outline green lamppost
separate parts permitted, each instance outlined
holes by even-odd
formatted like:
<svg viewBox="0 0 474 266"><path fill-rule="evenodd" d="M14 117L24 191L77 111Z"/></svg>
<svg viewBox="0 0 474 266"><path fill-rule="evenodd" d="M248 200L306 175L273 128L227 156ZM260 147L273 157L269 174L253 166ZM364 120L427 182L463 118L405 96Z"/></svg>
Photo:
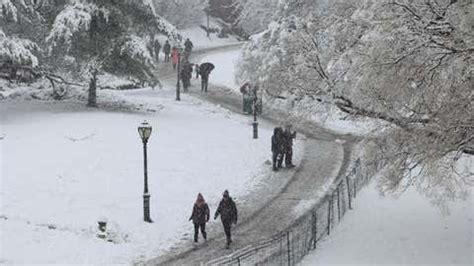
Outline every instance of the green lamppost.
<svg viewBox="0 0 474 266"><path fill-rule="evenodd" d="M148 182L147 159L147 143L150 136L152 132L152 127L148 124L149 123L145 121L138 127L138 131L143 143L144 165L144 190L143 197L144 203L143 207L144 217L144 221L147 222L151 223L153 222L150 217L150 196L148 188Z"/></svg>

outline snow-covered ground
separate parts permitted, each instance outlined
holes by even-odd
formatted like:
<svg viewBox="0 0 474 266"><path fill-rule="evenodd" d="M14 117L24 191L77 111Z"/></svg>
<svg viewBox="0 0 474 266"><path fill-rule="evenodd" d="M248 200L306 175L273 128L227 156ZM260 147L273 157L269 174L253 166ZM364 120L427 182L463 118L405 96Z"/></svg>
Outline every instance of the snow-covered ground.
<svg viewBox="0 0 474 266"><path fill-rule="evenodd" d="M474 265L474 237L473 233L474 203L472 196L466 200L452 203L449 216L442 215L438 208L432 205L413 188L409 188L400 198L383 197L379 194L374 181L367 187L362 190L355 201L355 207L353 211L348 212L341 222L323 242L311 253L304 259L301 265L431 265Z"/></svg>
<svg viewBox="0 0 474 266"><path fill-rule="evenodd" d="M269 142L271 131L261 128L259 140L252 140L248 118L233 114L226 110L185 96L181 102L174 101L174 89L159 90L145 89L115 93L119 96L138 103L145 103L153 113L110 112L82 107L84 103L65 102L3 101L0 106L0 155L1 171L0 206L1 246L0 263L125 263L159 255L180 240L190 241L189 236L182 237L193 229L188 220L193 203L198 192L203 193L213 212L225 188L238 200L249 193L257 186L262 175L270 171L265 161L269 159ZM152 124L153 130L148 146L149 166L149 182L151 197L151 213L154 223L150 224L142 222L143 169L142 144L137 131L138 124L146 119ZM107 219L111 238L115 243L96 238L98 219Z"/></svg>

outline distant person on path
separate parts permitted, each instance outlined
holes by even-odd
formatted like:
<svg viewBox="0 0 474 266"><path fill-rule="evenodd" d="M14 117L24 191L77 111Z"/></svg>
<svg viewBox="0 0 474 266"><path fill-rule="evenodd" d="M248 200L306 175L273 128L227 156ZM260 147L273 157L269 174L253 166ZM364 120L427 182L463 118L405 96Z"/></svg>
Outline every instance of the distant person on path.
<svg viewBox="0 0 474 266"><path fill-rule="evenodd" d="M163 47L163 51L165 55L164 62L169 62L170 57L171 47L168 40L167 39Z"/></svg>
<svg viewBox="0 0 474 266"><path fill-rule="evenodd" d="M199 228L204 239L205 240L207 240L206 225L206 224L209 220L210 216L210 211L208 205L204 199L201 193L199 193L193 207L193 209L190 219L189 217L190 222L192 219L194 226L194 242L198 242L198 238L199 230Z"/></svg>
<svg viewBox="0 0 474 266"><path fill-rule="evenodd" d="M207 63L202 63L199 68L199 73L201 77L201 91L206 92L207 94L209 76L211 72L214 68L214 66L212 63L206 62Z"/></svg>
<svg viewBox="0 0 474 266"><path fill-rule="evenodd" d="M173 47L171 53L171 58L173 66L173 69L176 70L176 67L178 63L179 57L179 53L176 47Z"/></svg>
<svg viewBox="0 0 474 266"><path fill-rule="evenodd" d="M215 213L214 220L220 215L221 219L224 229L227 241L226 246L227 250L232 242L231 235L231 230L232 224L236 224L238 219L238 214L235 202L232 199L229 195L229 193L226 189L223 194L223 198L220 202L218 208Z"/></svg>
<svg viewBox="0 0 474 266"><path fill-rule="evenodd" d="M190 55L192 51L193 47L193 43L191 42L189 38L187 38L184 44L185 48L184 51L188 53L188 55Z"/></svg>
<svg viewBox="0 0 474 266"><path fill-rule="evenodd" d="M292 132L292 126L291 124L287 124L283 133L284 139L284 144L285 160L285 164L286 168L292 168L296 166L292 164L293 147L293 139L296 138L296 132Z"/></svg>
<svg viewBox="0 0 474 266"><path fill-rule="evenodd" d="M155 39L153 43L153 48L155 57L157 62L159 62L159 54L161 49L161 45L159 41L157 40L159 39Z"/></svg>
<svg viewBox="0 0 474 266"><path fill-rule="evenodd" d="M277 171L281 168L283 160L284 155L283 130L281 127L277 127L275 128L274 129L274 133L271 139L271 143L272 159L273 171Z"/></svg>

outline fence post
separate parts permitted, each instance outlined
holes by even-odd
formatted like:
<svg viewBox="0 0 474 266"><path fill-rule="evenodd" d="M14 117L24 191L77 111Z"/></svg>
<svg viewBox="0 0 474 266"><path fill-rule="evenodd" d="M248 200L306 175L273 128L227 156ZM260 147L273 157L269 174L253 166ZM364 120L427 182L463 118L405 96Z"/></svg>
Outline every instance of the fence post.
<svg viewBox="0 0 474 266"><path fill-rule="evenodd" d="M317 213L315 210L313 213L313 218L312 233L313 237L312 235L313 240L312 245L312 249L316 249L317 237Z"/></svg>
<svg viewBox="0 0 474 266"><path fill-rule="evenodd" d="M336 189L337 194L337 198L338 214L338 222L340 221L341 217L340 199L340 188L339 190L340 185L339 187L340 183L337 187L337 191Z"/></svg>
<svg viewBox="0 0 474 266"><path fill-rule="evenodd" d="M328 223L327 227L328 235L330 235L331 215L331 210L332 200L333 199L329 198L328 203Z"/></svg>
<svg viewBox="0 0 474 266"><path fill-rule="evenodd" d="M242 265L241 264L240 259L240 257L237 257L238 266Z"/></svg>
<svg viewBox="0 0 474 266"><path fill-rule="evenodd" d="M288 266L291 266L291 256L290 241L290 231L287 231L287 248L288 262Z"/></svg>
<svg viewBox="0 0 474 266"><path fill-rule="evenodd" d="M356 198L357 192L357 181L358 180L354 179L354 198Z"/></svg>
<svg viewBox="0 0 474 266"><path fill-rule="evenodd" d="M351 194L350 187L349 176L346 176L347 189L348 193L348 200L349 208L351 211L352 207L352 203Z"/></svg>

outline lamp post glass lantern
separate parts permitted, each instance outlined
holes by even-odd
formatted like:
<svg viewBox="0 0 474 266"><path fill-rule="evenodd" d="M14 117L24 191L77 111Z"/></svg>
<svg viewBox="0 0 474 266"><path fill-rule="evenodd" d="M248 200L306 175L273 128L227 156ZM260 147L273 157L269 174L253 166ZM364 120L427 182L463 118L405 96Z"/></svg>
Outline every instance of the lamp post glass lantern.
<svg viewBox="0 0 474 266"><path fill-rule="evenodd" d="M150 196L148 188L148 183L147 160L147 144L148 140L151 135L152 131L152 127L148 124L149 123L145 121L138 127L138 131L143 143L144 165L144 190L143 197L144 203L143 207L144 217L144 221L149 222L151 223L152 221L150 217Z"/></svg>

